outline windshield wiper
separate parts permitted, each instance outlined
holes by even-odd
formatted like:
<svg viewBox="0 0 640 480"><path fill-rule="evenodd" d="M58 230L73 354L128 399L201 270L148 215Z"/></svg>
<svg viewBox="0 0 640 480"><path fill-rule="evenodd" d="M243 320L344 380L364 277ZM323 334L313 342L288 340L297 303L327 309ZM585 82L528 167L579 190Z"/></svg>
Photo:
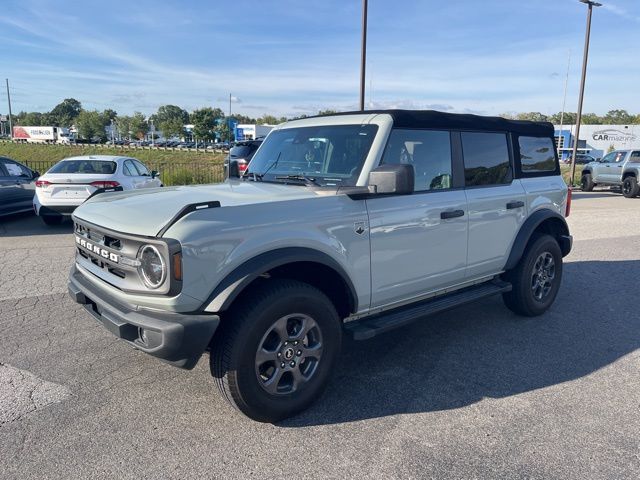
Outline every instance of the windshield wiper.
<svg viewBox="0 0 640 480"><path fill-rule="evenodd" d="M280 151L277 157L274 162L272 162L269 166L264 172L260 173L251 172L249 173L245 173L245 175L251 178L252 177L254 181L258 181L258 180L262 181L263 177L273 168L277 165L281 156L282 152Z"/></svg>
<svg viewBox="0 0 640 480"><path fill-rule="evenodd" d="M301 181L308 185L314 185L319 186L320 184L313 178L307 176L303 174L289 174L291 175L276 176L275 179L278 180L292 180Z"/></svg>

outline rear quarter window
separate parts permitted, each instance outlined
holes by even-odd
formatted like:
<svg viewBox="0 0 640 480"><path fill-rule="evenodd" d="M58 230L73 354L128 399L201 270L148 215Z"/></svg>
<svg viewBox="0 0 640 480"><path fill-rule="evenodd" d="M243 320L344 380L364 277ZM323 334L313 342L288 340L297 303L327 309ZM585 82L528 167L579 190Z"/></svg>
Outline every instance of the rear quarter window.
<svg viewBox="0 0 640 480"><path fill-rule="evenodd" d="M520 155L520 166L523 174L530 173L555 172L557 168L556 157L554 147L554 143L551 138L543 137L536 137L520 136L518 140Z"/></svg>

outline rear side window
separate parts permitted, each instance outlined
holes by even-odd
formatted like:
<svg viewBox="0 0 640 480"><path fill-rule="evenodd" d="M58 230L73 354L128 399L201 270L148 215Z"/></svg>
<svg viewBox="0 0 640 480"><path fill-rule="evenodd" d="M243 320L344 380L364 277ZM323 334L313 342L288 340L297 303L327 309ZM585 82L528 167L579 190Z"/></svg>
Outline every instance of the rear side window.
<svg viewBox="0 0 640 480"><path fill-rule="evenodd" d="M553 142L551 138L541 137L534 137L520 136L518 140L520 153L521 171L526 174L528 172L534 173L543 172L556 172L556 162Z"/></svg>
<svg viewBox="0 0 640 480"><path fill-rule="evenodd" d="M66 160L60 162L52 167L47 173L83 174L111 174L115 173L117 163L112 161L92 160Z"/></svg>
<svg viewBox="0 0 640 480"><path fill-rule="evenodd" d="M630 156L629 161L631 163L640 163L640 151L633 151Z"/></svg>
<svg viewBox="0 0 640 480"><path fill-rule="evenodd" d="M461 136L465 171L465 185L469 187L474 186L509 184L512 180L513 176L510 162L507 135L504 133L462 132Z"/></svg>
<svg viewBox="0 0 640 480"><path fill-rule="evenodd" d="M399 129L392 131L381 164L409 164L414 167L415 179L414 189L416 192L432 190L447 189L452 187L452 161L450 132L446 131L416 130L408 130Z"/></svg>

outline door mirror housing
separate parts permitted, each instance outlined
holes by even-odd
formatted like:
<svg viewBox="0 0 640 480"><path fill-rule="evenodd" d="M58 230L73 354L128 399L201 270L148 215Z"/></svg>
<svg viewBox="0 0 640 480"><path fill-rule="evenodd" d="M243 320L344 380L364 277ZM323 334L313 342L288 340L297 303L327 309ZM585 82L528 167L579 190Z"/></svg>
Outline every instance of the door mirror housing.
<svg viewBox="0 0 640 480"><path fill-rule="evenodd" d="M34 170L33 172L32 170L32 178L35 179L39 178L42 175L39 172Z"/></svg>
<svg viewBox="0 0 640 480"><path fill-rule="evenodd" d="M152 170L151 173L151 178L154 179L157 177L159 177L160 174L161 173L155 170Z"/></svg>
<svg viewBox="0 0 640 480"><path fill-rule="evenodd" d="M375 194L410 194L414 192L415 175L413 166L406 164L386 164L378 167L369 173L368 184L370 193Z"/></svg>

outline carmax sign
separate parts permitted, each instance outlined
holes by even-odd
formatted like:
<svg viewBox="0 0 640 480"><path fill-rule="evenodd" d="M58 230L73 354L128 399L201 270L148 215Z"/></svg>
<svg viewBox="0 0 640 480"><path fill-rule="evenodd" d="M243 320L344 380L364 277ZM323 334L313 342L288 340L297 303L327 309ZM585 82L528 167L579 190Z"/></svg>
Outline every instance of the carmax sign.
<svg viewBox="0 0 640 480"><path fill-rule="evenodd" d="M630 142L636 140L636 136L632 134L626 133L619 130L611 129L607 129L603 130L593 131L592 137L594 141Z"/></svg>

